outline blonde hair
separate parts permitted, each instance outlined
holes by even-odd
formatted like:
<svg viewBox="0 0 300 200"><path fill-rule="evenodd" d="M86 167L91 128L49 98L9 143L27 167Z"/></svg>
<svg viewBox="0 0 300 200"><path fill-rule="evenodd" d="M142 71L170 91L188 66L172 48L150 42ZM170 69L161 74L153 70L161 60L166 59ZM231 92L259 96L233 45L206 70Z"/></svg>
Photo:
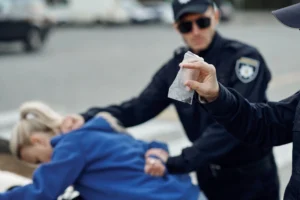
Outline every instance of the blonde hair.
<svg viewBox="0 0 300 200"><path fill-rule="evenodd" d="M54 136L60 129L61 124L63 119L61 115L56 112L47 105L41 102L35 101L31 102L27 102L20 106L20 119L15 126L12 132L10 143L10 150L14 156L19 157L19 152L21 148L27 145L30 145L30 136L35 132L46 132Z"/></svg>

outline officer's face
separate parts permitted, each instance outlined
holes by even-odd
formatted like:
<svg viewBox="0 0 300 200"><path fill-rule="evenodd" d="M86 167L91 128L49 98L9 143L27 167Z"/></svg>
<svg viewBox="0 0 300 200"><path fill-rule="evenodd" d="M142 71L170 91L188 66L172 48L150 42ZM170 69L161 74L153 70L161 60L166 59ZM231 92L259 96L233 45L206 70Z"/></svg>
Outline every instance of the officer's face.
<svg viewBox="0 0 300 200"><path fill-rule="evenodd" d="M204 14L188 14L183 17L180 21L174 24L174 25L177 30L182 36L187 45L195 52L193 53L197 53L206 49L210 44L215 33L215 30L217 25L219 21L219 12L214 10L211 6Z"/></svg>

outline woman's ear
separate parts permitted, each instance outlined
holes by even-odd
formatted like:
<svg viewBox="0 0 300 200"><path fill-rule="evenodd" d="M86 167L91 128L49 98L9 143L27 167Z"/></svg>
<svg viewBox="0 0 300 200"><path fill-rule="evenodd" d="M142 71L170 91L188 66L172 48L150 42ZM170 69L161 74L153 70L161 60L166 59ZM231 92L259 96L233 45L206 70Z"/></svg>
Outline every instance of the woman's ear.
<svg viewBox="0 0 300 200"><path fill-rule="evenodd" d="M49 138L45 136L47 135L45 134L34 134L30 136L30 141L32 145L42 145L44 146L48 144L49 142Z"/></svg>

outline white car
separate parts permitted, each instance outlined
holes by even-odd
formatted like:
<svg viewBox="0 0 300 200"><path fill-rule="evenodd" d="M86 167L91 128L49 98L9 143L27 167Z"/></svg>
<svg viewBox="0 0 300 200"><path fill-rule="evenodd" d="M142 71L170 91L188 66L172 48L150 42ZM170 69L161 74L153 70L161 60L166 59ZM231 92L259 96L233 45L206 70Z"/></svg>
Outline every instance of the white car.
<svg viewBox="0 0 300 200"><path fill-rule="evenodd" d="M43 45L54 22L48 14L47 10L47 6L43 0L0 0L0 42L22 41L24 45L24 49L27 51L32 51L39 50Z"/></svg>
<svg viewBox="0 0 300 200"><path fill-rule="evenodd" d="M124 10L120 4L120 0L57 0L48 6L50 7L49 11L58 23L77 24L105 23L110 23L121 24L128 23L130 20L128 13Z"/></svg>
<svg viewBox="0 0 300 200"><path fill-rule="evenodd" d="M121 4L123 8L127 11L132 23L139 23L156 22L160 21L160 17L156 11L156 10L150 7L147 7L142 4L137 0L121 0Z"/></svg>

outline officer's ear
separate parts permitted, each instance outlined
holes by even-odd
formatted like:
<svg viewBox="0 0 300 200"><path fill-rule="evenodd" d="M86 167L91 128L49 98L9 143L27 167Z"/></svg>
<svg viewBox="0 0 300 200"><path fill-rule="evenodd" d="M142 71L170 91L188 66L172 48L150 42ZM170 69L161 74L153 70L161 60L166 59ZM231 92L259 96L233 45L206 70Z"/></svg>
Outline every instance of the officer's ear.
<svg viewBox="0 0 300 200"><path fill-rule="evenodd" d="M215 25L218 25L220 21L220 11L217 5L214 3L213 8L213 10L214 14L213 12L214 21Z"/></svg>
<svg viewBox="0 0 300 200"><path fill-rule="evenodd" d="M173 24L173 28L179 33L181 32L178 30L178 22L174 22Z"/></svg>

